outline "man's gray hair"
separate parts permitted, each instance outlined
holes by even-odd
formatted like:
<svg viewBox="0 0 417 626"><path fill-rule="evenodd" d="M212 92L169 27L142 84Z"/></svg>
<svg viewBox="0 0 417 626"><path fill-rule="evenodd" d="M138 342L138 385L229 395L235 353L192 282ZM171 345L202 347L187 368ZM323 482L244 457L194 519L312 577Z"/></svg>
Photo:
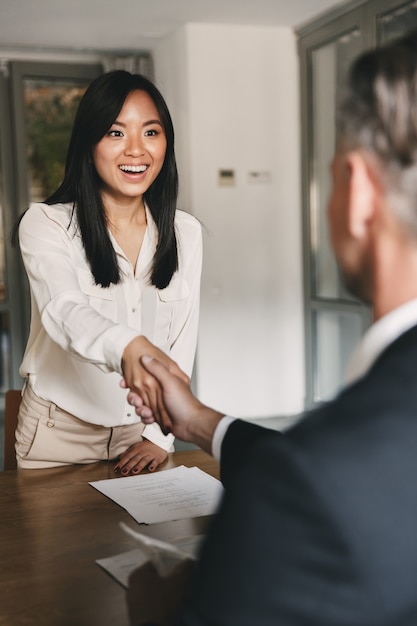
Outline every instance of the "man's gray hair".
<svg viewBox="0 0 417 626"><path fill-rule="evenodd" d="M372 153L376 158L381 170L381 179L391 208L413 236L417 237L417 31L401 39L374 50L369 51L359 56L351 67L347 91L338 109L336 121L338 142L339 147L343 149L363 149Z"/></svg>

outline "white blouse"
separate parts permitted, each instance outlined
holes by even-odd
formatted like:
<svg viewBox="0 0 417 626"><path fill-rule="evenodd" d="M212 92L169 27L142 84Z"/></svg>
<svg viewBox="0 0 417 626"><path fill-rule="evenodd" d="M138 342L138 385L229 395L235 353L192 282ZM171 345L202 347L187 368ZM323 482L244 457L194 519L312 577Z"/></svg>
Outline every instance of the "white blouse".
<svg viewBox="0 0 417 626"><path fill-rule="evenodd" d="M187 374L191 374L197 342L202 251L201 225L192 215L177 210L175 220L179 262L179 268L165 289L159 290L149 284L149 273L157 241L157 228L148 209L146 231L135 270L111 234L123 278L120 283L106 288L96 285L85 256L75 214L71 220L72 204L47 205L37 202L29 208L20 223L19 234L21 253L29 281L31 294L31 321L29 337L19 374L29 381L36 394L86 422L111 427L141 421L126 400L127 392L120 388L122 354L127 344L138 335L142 335L170 356ZM143 436L167 450L172 446L173 436L165 437L155 423L144 428Z"/></svg>

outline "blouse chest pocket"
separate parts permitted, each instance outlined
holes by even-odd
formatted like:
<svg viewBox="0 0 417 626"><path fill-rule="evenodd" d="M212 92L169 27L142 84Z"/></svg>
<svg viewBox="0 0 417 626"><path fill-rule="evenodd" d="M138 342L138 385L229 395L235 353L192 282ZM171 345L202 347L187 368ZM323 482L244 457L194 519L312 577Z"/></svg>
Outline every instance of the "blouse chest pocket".
<svg viewBox="0 0 417 626"><path fill-rule="evenodd" d="M185 304L190 292L189 287L186 281L179 277L174 277L166 288L162 290L157 290L157 298L156 302L157 308L155 319L155 328L154 341L157 346L161 348L169 349L169 345L174 341L176 337L172 336L174 331L174 325L173 323L176 318L181 316L181 311L185 316Z"/></svg>
<svg viewBox="0 0 417 626"><path fill-rule="evenodd" d="M90 306L106 318L116 322L117 320L117 303L116 301L113 287L104 288L95 284L92 274L88 270L78 269L77 272L78 279L81 291L86 295Z"/></svg>

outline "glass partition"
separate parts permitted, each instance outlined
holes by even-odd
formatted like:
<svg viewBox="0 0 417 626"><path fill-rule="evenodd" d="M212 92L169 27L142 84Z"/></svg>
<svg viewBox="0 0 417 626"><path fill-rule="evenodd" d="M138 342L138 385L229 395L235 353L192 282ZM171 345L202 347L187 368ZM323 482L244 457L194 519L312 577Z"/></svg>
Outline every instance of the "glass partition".
<svg viewBox="0 0 417 626"><path fill-rule="evenodd" d="M378 16L377 21L378 35L378 39L381 43L386 42L401 36L410 31L417 28L417 1L412 1L393 8L392 8L383 14Z"/></svg>
<svg viewBox="0 0 417 626"><path fill-rule="evenodd" d="M1 150L0 152L0 302L6 301L7 293L6 268L5 245L5 236L4 219L3 219L5 204L4 199L5 195L4 182L4 171L1 156ZM1 136L0 138L0 144L1 142Z"/></svg>
<svg viewBox="0 0 417 626"><path fill-rule="evenodd" d="M0 149L0 394L4 392L10 385L11 379L10 354L10 329L8 303L9 294L7 289L6 264L6 238L4 220L4 214L6 202L5 176L4 161L3 156L5 151ZM0 80L0 102L5 95L2 88L4 88L4 80ZM0 146L3 138L4 125L0 122ZM0 408L2 411L3 403L3 399L1 396Z"/></svg>
<svg viewBox="0 0 417 626"><path fill-rule="evenodd" d="M351 299L341 280L328 235L327 216L327 204L331 187L330 164L335 150L335 120L334 116L337 100L343 91L349 65L359 52L361 43L358 28L351 31L322 46L317 48L312 53L312 123L313 169L311 183L311 251L314 270L312 287L314 295L321 298L344 299Z"/></svg>
<svg viewBox="0 0 417 626"><path fill-rule="evenodd" d="M335 113L338 99L342 96L348 69L355 57L365 50L403 35L417 27L417 0L350 0L298 30L299 40L302 132L304 269L306 372L306 407L328 399L343 385L345 366L350 354L371 322L372 310L349 295L344 286L330 244L326 213L331 181L329 167L335 147Z"/></svg>
<svg viewBox="0 0 417 626"><path fill-rule="evenodd" d="M344 378L347 363L364 330L363 316L359 313L353 312L322 310L316 312L313 319L314 329L314 351L317 361L316 374L314 380L314 402L321 402L329 399L337 393Z"/></svg>

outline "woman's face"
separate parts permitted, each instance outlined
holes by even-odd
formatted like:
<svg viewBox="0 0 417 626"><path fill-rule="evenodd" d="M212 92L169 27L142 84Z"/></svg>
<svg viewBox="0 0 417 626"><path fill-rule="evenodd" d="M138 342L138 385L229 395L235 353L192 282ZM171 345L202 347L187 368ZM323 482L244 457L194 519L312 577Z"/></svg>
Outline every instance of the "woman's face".
<svg viewBox="0 0 417 626"><path fill-rule="evenodd" d="M128 95L116 120L106 134L96 145L93 152L93 159L96 170L101 180L101 191L105 199L119 203L136 198L140 199L157 177L163 165L166 151L166 137L158 111L151 97L145 91L135 90Z"/></svg>

